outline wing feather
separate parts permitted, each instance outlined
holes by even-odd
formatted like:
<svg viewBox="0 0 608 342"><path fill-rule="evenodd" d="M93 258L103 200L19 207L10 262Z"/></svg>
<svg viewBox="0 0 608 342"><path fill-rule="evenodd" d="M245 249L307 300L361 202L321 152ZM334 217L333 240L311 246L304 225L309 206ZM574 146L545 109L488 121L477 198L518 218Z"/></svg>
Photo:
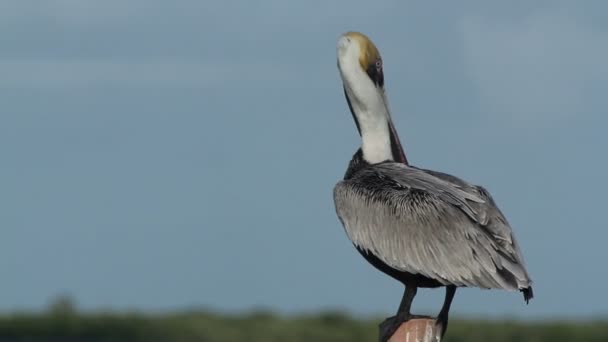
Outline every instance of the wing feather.
<svg viewBox="0 0 608 342"><path fill-rule="evenodd" d="M453 176L419 169L396 163L381 163L362 169L350 178L338 183L334 189L334 198L338 215L349 237L355 245L374 254L387 264L395 269L436 279L443 284L489 288L500 288L514 290L528 287L531 282L525 268L522 256L509 225L489 194L485 189L467 183Z"/></svg>

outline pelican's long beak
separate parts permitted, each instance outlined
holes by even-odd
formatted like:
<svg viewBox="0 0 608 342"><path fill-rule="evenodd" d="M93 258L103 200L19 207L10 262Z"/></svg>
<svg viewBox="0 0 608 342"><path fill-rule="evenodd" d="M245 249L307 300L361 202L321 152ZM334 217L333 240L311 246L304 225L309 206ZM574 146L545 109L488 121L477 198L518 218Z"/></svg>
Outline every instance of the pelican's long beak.
<svg viewBox="0 0 608 342"><path fill-rule="evenodd" d="M341 67L339 58L339 67L342 74L344 85L344 92L348 105L357 127L359 134L361 135L361 129L355 107L359 110L363 107L369 111L375 111L374 115L385 115L388 126L388 132L390 136L390 149L394 161L407 164L408 162L392 119L387 100L384 87L384 79L382 59L378 50L373 42L366 36L358 32L348 32L341 37L338 43L338 53L345 55L351 53L352 43L356 41L358 58L355 69L349 69L349 61L346 57L342 57L346 66ZM353 101L348 94L357 92L362 95L361 97L366 99L377 98L379 101L372 101L362 104L363 100L359 99L357 106L353 106ZM369 78L372 82L369 90L363 87L357 87L364 81L357 77L359 74ZM363 72L355 72L356 68ZM376 107L370 104L377 103Z"/></svg>
<svg viewBox="0 0 608 342"><path fill-rule="evenodd" d="M401 143L396 129L394 125L391 117L389 115L388 123L390 135L391 146L391 150L395 161L404 164L409 165L408 161Z"/></svg>

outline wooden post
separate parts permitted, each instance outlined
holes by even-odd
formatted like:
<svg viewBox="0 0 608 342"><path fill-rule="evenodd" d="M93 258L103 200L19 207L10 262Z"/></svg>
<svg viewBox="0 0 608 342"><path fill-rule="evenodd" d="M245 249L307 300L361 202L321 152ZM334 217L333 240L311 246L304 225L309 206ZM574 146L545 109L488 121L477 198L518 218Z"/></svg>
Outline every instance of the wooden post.
<svg viewBox="0 0 608 342"><path fill-rule="evenodd" d="M429 318L414 318L403 323L389 340L389 342L440 342L442 338L442 327L437 325L435 318L427 317Z"/></svg>

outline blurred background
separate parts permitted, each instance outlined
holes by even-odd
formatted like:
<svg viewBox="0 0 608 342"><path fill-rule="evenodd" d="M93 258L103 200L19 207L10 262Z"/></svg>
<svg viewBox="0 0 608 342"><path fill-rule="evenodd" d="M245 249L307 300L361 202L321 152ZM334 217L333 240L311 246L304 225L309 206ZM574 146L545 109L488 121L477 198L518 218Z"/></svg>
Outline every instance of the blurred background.
<svg viewBox="0 0 608 342"><path fill-rule="evenodd" d="M336 65L335 46L339 34L353 29L368 34L382 52L388 94L396 125L412 164L451 173L488 188L514 227L534 281L535 298L527 307L518 293L466 289L457 291L447 341L513 341L608 341L606 194L608 166L605 136L608 76L608 4L600 1L539 1L432 3L408 1L197 1L51 0L43 1L0 1L0 280L0 340L331 341L375 340L377 322L396 311L403 290L399 284L369 266L353 248L335 214L331 191L360 142L345 101ZM420 290L413 311L423 314L437 314L443 300L444 290Z"/></svg>

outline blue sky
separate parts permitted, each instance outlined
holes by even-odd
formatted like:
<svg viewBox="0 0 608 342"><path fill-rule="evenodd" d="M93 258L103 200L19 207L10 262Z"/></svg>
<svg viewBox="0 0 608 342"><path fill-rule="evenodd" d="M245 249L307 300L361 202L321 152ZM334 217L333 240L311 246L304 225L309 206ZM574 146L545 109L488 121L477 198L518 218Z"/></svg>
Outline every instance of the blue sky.
<svg viewBox="0 0 608 342"><path fill-rule="evenodd" d="M1 311L43 308L55 294L70 293L82 308L163 310L203 306L228 312L262 307L289 313L338 308L360 314L393 313L401 297L400 285L367 265L350 244L333 210L332 190L360 142L343 96L335 58L335 44L340 33L354 29L368 34L377 44L384 58L386 83L394 119L410 159L415 165L451 173L489 188L515 229L535 283L535 300L525 307L520 294L470 289L458 291L453 307L454 314L535 317L608 315L605 205L608 140L605 135L608 75L608 25L602 16L608 9L603 2L562 1L493 3L482 1L438 5L416 2L322 1L296 2L272 1L59 1L5 1L0 4L0 190L0 277L2 281ZM413 308L415 312L436 312L443 298L442 290L421 290Z"/></svg>

